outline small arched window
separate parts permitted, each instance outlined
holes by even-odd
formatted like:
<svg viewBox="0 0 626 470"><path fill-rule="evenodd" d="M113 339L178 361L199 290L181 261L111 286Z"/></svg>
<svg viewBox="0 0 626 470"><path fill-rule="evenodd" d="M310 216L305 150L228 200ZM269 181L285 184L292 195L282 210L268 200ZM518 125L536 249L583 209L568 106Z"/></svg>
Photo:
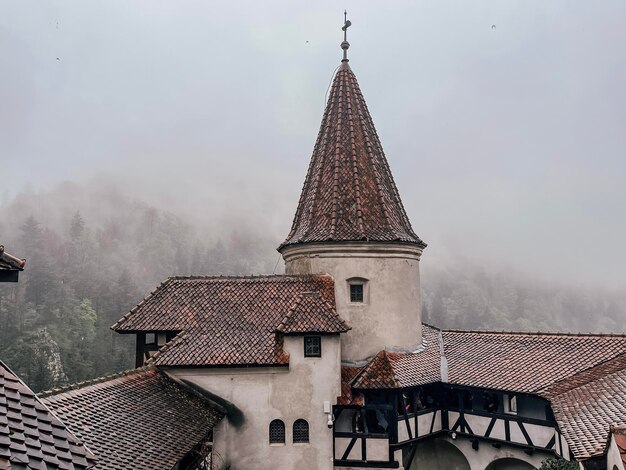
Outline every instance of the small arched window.
<svg viewBox="0 0 626 470"><path fill-rule="evenodd" d="M269 428L269 444L285 444L285 423L281 420L277 419L270 422Z"/></svg>
<svg viewBox="0 0 626 470"><path fill-rule="evenodd" d="M309 425L307 421L303 419L299 419L294 422L293 427L293 443L309 443Z"/></svg>

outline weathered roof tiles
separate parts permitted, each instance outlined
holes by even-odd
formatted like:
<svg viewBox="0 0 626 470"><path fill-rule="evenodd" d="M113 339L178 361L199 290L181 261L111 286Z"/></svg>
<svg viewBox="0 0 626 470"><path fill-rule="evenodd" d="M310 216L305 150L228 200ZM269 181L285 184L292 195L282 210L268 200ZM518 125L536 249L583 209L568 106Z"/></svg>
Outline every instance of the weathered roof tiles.
<svg viewBox="0 0 626 470"><path fill-rule="evenodd" d="M81 442L7 366L0 361L0 469L31 469L35 470L62 469L82 469L91 468L95 463L95 457Z"/></svg>
<svg viewBox="0 0 626 470"><path fill-rule="evenodd" d="M85 440L98 457L97 468L111 470L169 470L180 460L193 453L196 448L210 437L213 428L225 414L221 408L187 387L178 383L153 367L146 367L95 381L45 393L43 400L51 408L67 423L71 430Z"/></svg>
<svg viewBox="0 0 626 470"><path fill-rule="evenodd" d="M290 233L278 250L294 244L316 242L370 241L377 242L406 242L425 247L426 245L414 232L405 211L371 117L355 76L348 64L344 62L336 73Z"/></svg>
<svg viewBox="0 0 626 470"><path fill-rule="evenodd" d="M284 275L273 276L169 278L127 315L111 327L118 332L129 333L140 331L180 331L179 335L159 351L151 360L155 365L180 366L219 366L234 365L259 366L288 364L288 355L283 352L282 335L311 332L333 334L341 333L349 328L338 316L335 310L334 285L332 277L325 275L300 276Z"/></svg>

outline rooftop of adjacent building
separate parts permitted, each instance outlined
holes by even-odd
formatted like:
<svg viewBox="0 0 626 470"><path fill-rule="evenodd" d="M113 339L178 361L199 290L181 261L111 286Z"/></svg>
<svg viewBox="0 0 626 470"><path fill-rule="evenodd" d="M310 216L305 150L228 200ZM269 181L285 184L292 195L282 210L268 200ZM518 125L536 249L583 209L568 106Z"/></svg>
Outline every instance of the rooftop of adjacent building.
<svg viewBox="0 0 626 470"><path fill-rule="evenodd" d="M84 440L98 458L96 468L109 469L125 469L131 467L137 469L172 469L180 460L199 458L203 450L202 445L210 439L213 428L222 418L225 412L223 408L191 388L175 380L153 367L144 367L42 393L43 402L55 412L77 436ZM167 430L165 435L157 430Z"/></svg>
<svg viewBox="0 0 626 470"><path fill-rule="evenodd" d="M70 468L81 469L92 468L96 460L94 455L84 444L84 440L78 438L32 390L6 365L0 360L0 468L21 468L44 469Z"/></svg>
<svg viewBox="0 0 626 470"><path fill-rule="evenodd" d="M0 270L12 270L23 271L26 261L25 259L20 259L6 252L4 245L0 245Z"/></svg>

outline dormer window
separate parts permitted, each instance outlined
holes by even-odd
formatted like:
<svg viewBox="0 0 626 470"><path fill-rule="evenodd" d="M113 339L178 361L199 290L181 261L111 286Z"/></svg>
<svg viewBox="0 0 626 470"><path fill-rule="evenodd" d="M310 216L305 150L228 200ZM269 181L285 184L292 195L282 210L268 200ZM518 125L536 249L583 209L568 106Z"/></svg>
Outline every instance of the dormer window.
<svg viewBox="0 0 626 470"><path fill-rule="evenodd" d="M350 284L350 301L353 302L361 302L361 304L364 300L364 285L362 284Z"/></svg>

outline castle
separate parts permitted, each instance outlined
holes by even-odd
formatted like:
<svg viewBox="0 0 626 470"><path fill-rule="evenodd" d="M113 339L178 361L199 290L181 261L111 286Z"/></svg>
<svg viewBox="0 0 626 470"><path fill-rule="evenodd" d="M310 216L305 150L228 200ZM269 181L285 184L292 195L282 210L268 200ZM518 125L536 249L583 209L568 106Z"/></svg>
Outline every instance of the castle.
<svg viewBox="0 0 626 470"><path fill-rule="evenodd" d="M279 249L287 266L285 275L233 277L174 277L167 279L111 328L118 333L136 335L136 370L45 394L36 400L52 411L88 451L85 467L140 469L157 468L316 469L538 469L544 459L556 457L579 462L582 468L625 470L626 378L626 336L445 330L421 322L419 261L427 245L416 235L408 218L365 101L348 60L347 23L344 27L343 58L334 78L291 230Z"/></svg>

